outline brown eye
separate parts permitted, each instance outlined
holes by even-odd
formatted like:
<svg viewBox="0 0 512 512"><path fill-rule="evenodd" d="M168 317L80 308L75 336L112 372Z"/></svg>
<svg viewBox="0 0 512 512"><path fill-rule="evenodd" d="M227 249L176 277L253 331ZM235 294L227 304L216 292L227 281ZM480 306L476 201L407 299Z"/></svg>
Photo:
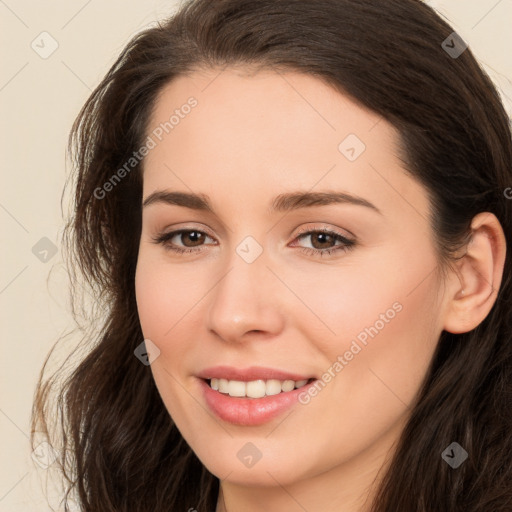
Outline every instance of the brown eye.
<svg viewBox="0 0 512 512"><path fill-rule="evenodd" d="M339 233L325 229L314 229L300 233L295 240L308 239L310 240L310 247L304 246L300 247L301 250L307 254L323 256L330 255L339 251L347 251L353 248L356 244L355 240L348 239Z"/></svg>
<svg viewBox="0 0 512 512"><path fill-rule="evenodd" d="M189 252L196 252L201 250L201 247L204 243L206 238L211 238L205 233L198 230L191 230L193 229L186 230L184 229L162 234L153 239L154 243L163 245L165 249L171 250L178 253Z"/></svg>
<svg viewBox="0 0 512 512"><path fill-rule="evenodd" d="M183 231L177 235L182 243L187 247L194 247L201 244L207 236L205 234L198 231ZM191 241L191 245L188 245L188 241Z"/></svg>
<svg viewBox="0 0 512 512"><path fill-rule="evenodd" d="M321 232L317 232L309 235L311 238L313 248L318 249L326 249L331 247L336 241L335 237L329 234Z"/></svg>

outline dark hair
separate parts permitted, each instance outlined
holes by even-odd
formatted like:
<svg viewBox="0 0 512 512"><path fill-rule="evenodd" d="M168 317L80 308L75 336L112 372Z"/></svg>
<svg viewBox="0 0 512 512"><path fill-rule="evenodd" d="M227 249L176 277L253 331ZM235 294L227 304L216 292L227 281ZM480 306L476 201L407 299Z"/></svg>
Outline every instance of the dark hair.
<svg viewBox="0 0 512 512"><path fill-rule="evenodd" d="M298 71L323 80L354 101L380 115L400 131L401 156L406 170L426 188L431 201L431 221L442 268L452 260L455 250L467 242L472 218L482 211L495 213L506 234L512 233L511 202L505 199L504 190L512 184L512 144L509 120L494 86L468 49L456 58L441 46L454 30L431 8L418 0L197 0L186 3L172 18L135 36L88 99L73 126L69 141L76 173L74 184L74 213L66 228L64 242L70 249L69 256L96 295L96 307L105 313L99 330L83 334L89 350L59 388L57 407L62 433L61 468L70 488L77 493L83 511L134 512L196 508L199 512L214 511L220 481L205 468L179 433L162 401L148 366L142 365L133 352L143 339L136 307L134 280L141 225L142 161L101 200L94 193L143 145L157 94L174 78L197 69L231 66ZM512 437L511 240L508 236L504 276L495 304L484 321L469 333L453 334L443 331L429 369L372 507L373 512L512 511ZM49 408L49 394L58 382L55 375L43 383L44 367L39 380L32 416L32 432L40 425L47 434L47 418L57 414ZM455 440L469 453L469 457L456 471L443 461L440 453Z"/></svg>

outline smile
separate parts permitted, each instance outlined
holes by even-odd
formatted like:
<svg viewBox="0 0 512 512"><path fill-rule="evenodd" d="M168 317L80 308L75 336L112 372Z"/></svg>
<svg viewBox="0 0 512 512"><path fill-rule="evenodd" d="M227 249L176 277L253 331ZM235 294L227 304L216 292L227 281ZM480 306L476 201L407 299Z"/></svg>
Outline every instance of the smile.
<svg viewBox="0 0 512 512"><path fill-rule="evenodd" d="M298 403L299 394L305 392L309 386L314 386L318 379L312 378L306 380L302 379L297 381L289 379L281 381L276 379L245 381L229 380L216 377L211 379L201 378L197 379L206 405L219 419L232 424L242 426L256 426L265 424L278 417Z"/></svg>
<svg viewBox="0 0 512 512"><path fill-rule="evenodd" d="M260 379L247 382L235 380L230 380L222 378L213 378L207 381L211 388L214 390L232 397L259 398L276 395L294 390L303 387L308 383L308 379L296 381L292 380L280 380L274 379L264 380ZM315 379L309 379L310 381Z"/></svg>

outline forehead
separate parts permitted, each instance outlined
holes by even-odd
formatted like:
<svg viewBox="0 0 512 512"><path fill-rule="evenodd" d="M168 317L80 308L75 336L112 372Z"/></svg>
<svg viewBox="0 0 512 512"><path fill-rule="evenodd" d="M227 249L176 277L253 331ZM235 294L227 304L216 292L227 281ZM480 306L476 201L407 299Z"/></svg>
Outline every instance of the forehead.
<svg viewBox="0 0 512 512"><path fill-rule="evenodd" d="M382 120L378 114L358 105L347 97L317 78L296 72L278 72L263 70L256 72L235 68L198 70L176 78L162 89L156 101L149 125L149 130L170 120L173 113L182 114L179 119L174 119L172 128L164 134L177 143L193 137L202 139L203 145L220 143L224 146L235 142L247 149L257 146L259 157L263 156L263 152L274 153L277 148L288 148L292 142L305 142L307 147L296 147L298 152L315 145L320 149L337 148L337 141L350 133L356 134L366 142L370 143L372 139L380 140L384 136L389 144L396 142L395 129L385 122L373 137L371 132ZM192 96L198 104L192 110L185 107ZM229 141L224 137L230 135Z"/></svg>
<svg viewBox="0 0 512 512"><path fill-rule="evenodd" d="M349 190L374 202L396 201L398 194L420 203L417 208L427 208L423 189L404 172L403 164L398 157L399 136L397 130L377 114L363 107L317 78L296 72L259 71L250 73L242 69L223 69L199 70L177 78L163 88L155 104L148 127L148 134L156 143L144 161L144 195L158 188L190 189L214 195L236 192L241 205L256 189L269 196L292 188L311 189L315 187Z"/></svg>

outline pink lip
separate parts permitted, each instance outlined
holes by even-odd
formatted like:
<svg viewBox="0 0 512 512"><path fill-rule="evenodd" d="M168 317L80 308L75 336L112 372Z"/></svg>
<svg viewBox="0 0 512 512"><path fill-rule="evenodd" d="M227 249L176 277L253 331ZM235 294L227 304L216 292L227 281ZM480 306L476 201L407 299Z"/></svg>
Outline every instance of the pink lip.
<svg viewBox="0 0 512 512"><path fill-rule="evenodd" d="M308 385L302 387L289 392L284 392L277 395L261 397L256 399L237 397L231 397L212 389L206 381L198 379L207 405L216 416L225 421L236 425L245 426L255 426L263 424L278 416L298 402L298 395L306 390ZM315 381L310 384L313 385Z"/></svg>
<svg viewBox="0 0 512 512"><path fill-rule="evenodd" d="M216 367L206 368L196 375L202 379L221 378L246 382L257 380L269 380L274 379L283 381L286 380L295 380L293 381L308 380L314 376L305 376L275 369L260 367L251 367L243 369L239 369L228 366L214 366Z"/></svg>

